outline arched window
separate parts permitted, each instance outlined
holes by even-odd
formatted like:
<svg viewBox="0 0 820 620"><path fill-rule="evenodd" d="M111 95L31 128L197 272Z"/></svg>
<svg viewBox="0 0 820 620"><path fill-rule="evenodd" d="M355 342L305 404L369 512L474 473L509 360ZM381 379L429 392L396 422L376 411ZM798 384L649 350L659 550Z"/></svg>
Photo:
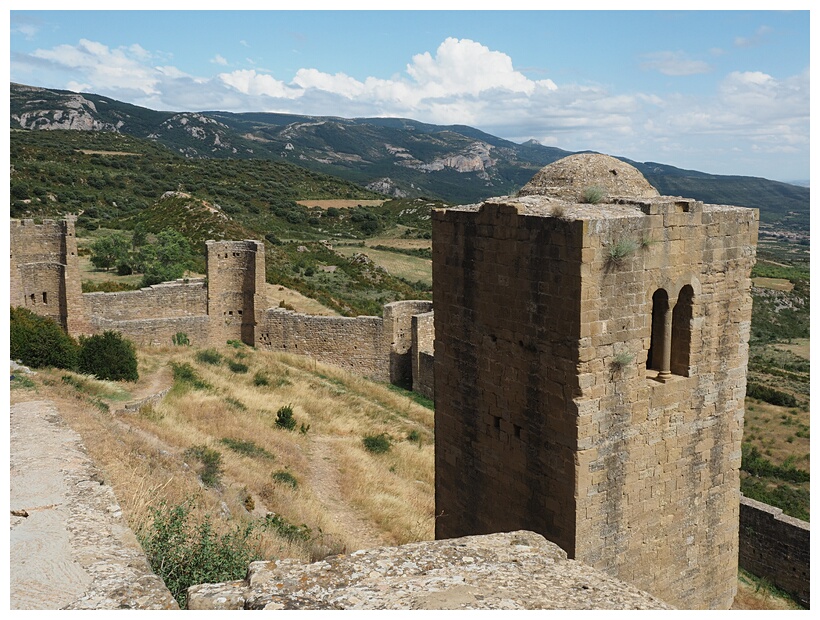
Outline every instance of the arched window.
<svg viewBox="0 0 820 620"><path fill-rule="evenodd" d="M691 347L694 292L693 286L687 284L681 288L676 299L670 300L666 290L658 289L652 296L652 314L650 346L647 357L646 369L657 371L657 380L663 382L669 381L673 375L689 376L690 351Z"/></svg>
<svg viewBox="0 0 820 620"><path fill-rule="evenodd" d="M670 370L674 375L689 376L689 362L690 356L692 312L694 296L694 291L692 285L686 285L681 289L674 307L672 321Z"/></svg>

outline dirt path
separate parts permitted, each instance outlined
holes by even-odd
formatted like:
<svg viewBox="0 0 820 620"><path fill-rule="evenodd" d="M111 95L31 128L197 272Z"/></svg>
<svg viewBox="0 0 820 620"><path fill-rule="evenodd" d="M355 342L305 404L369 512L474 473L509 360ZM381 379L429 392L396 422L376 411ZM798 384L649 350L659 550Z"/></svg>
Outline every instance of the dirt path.
<svg viewBox="0 0 820 620"><path fill-rule="evenodd" d="M160 579L153 574L135 536L127 527L113 492L89 458L78 434L66 425L53 401L37 400L12 405L10 412L10 504L12 512L10 538L10 609L100 609L141 608L164 609L176 608L176 604Z"/></svg>
<svg viewBox="0 0 820 620"><path fill-rule="evenodd" d="M339 469L335 457L335 444L342 439L329 436L315 436L309 454L311 469L311 483L313 491L334 522L347 532L354 544L354 548L347 548L348 552L359 549L379 547L388 544L381 533L366 519L361 516L354 508L344 501L341 490Z"/></svg>

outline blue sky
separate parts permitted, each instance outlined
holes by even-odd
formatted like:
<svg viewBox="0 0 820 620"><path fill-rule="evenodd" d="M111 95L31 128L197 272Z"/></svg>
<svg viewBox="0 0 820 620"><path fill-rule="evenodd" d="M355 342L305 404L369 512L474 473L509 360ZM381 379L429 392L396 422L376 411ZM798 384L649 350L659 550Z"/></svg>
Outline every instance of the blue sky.
<svg viewBox="0 0 820 620"><path fill-rule="evenodd" d="M643 161L654 161L721 174L744 174L780 180L809 179L809 12L731 11L382 11L10 11L10 80L37 86L93 92L154 109L175 110L269 111L342 116L400 116L438 124L464 123L519 143L530 139L569 150L590 149Z"/></svg>

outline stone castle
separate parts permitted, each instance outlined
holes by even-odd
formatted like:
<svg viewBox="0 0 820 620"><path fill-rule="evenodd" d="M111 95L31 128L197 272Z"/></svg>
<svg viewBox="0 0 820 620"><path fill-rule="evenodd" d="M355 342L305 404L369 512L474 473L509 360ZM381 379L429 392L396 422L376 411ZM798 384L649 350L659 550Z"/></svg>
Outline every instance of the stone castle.
<svg viewBox="0 0 820 620"><path fill-rule="evenodd" d="M260 241L207 242L207 281L175 281L125 293L81 293L73 222L11 222L11 302L56 319L73 334L116 329L141 344L169 344L174 333L185 332L192 344L212 346L233 338L257 346L311 356L372 378L403 384L431 396L435 383L437 539L518 530L533 530L559 545L572 558L636 586L679 608L729 608L737 583L740 458L751 307L750 272L754 263L758 223L756 210L660 196L635 169L613 158L585 153L548 165L516 196L433 212L433 274L435 303L414 301L387 304L383 317L317 317L264 307L264 250Z"/></svg>
<svg viewBox="0 0 820 620"><path fill-rule="evenodd" d="M401 301L385 305L383 317L330 317L305 315L279 308L268 308L264 294L265 278L264 245L258 241L207 241L207 278L162 283L134 291L115 293L82 293L73 218L60 221L11 220L10 228L11 254L10 303L54 319L72 335L84 335L111 330L118 331L139 345L170 345L176 334L184 333L193 346L216 346L233 339L254 346L307 355L367 377L411 387L413 368L420 375L427 376L432 390L432 303L427 301Z"/></svg>

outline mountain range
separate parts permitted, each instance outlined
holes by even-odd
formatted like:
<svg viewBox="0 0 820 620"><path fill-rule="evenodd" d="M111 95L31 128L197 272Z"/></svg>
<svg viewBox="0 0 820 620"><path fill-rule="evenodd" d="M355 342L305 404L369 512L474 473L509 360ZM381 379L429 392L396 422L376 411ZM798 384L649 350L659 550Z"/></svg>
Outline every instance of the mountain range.
<svg viewBox="0 0 820 620"><path fill-rule="evenodd" d="M489 197L516 192L543 166L573 153L531 141L518 144L465 125L435 125L402 118L347 118L274 113L235 113L216 111L186 112L155 111L94 94L42 88L12 83L10 90L10 128L15 129L60 129L115 132L152 140L187 158L256 158L287 161L318 172L334 175L390 197L432 197L453 203L473 203ZM641 162L620 158L639 169L660 194L685 196L716 204L734 204L761 209L761 230L809 233L809 188L755 177L716 175L655 162Z"/></svg>

